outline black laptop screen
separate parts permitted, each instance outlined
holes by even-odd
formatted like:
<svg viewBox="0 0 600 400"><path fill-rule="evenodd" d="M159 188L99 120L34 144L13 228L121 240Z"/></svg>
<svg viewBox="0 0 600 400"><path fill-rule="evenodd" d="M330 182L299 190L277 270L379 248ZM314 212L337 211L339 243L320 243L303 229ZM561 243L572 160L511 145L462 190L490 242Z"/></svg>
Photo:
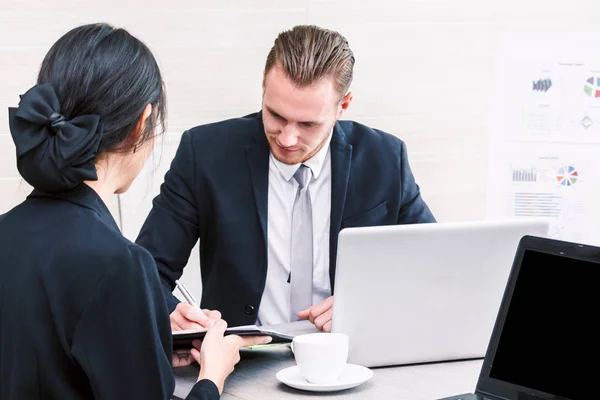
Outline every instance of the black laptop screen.
<svg viewBox="0 0 600 400"><path fill-rule="evenodd" d="M590 382L585 382L586 359L593 360L591 344L600 340L598 325L600 289L600 264L530 250L526 249L490 371L491 378L558 396L576 399Z"/></svg>

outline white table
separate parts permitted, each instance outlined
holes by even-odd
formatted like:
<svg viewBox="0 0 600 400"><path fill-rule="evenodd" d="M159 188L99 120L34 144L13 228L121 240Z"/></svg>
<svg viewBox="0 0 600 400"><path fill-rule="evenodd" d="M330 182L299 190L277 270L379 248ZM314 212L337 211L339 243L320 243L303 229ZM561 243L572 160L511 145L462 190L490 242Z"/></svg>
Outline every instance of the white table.
<svg viewBox="0 0 600 400"><path fill-rule="evenodd" d="M288 387L277 380L275 376L278 371L284 368L295 365L293 355L288 345L281 345L252 350L242 350L242 359L226 382L222 399L240 400L245 399L259 400L278 399L282 400L315 397L329 397L339 399L379 399L410 400L431 400L474 391L483 360L436 363L382 368L373 368L374 375L369 381L358 387L340 392L321 393L301 391ZM190 367L175 369L176 387L174 395L178 398L185 398L198 378L198 365ZM296 329L296 333L304 333L312 330L301 325L301 330Z"/></svg>

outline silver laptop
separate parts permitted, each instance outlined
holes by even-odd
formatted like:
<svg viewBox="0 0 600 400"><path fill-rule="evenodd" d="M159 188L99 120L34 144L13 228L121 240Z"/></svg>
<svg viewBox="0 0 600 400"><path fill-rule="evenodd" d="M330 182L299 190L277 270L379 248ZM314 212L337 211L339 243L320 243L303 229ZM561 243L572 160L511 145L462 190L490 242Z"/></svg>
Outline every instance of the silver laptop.
<svg viewBox="0 0 600 400"><path fill-rule="evenodd" d="M349 363L371 367L480 358L484 357L519 242L524 235L543 237L548 235L549 221L539 219L520 219L514 220L423 224L354 228L343 229L339 236L334 293L332 331L348 334L350 338Z"/></svg>

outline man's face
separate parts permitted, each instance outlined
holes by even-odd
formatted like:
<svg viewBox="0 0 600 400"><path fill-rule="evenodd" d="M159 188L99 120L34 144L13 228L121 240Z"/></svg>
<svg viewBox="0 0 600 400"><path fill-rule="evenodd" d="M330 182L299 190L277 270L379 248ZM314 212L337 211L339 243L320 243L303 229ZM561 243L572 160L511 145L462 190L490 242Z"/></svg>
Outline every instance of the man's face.
<svg viewBox="0 0 600 400"><path fill-rule="evenodd" d="M348 106L351 99L351 94L346 95L340 102L339 94L335 89L333 78L326 78L307 87L297 87L286 75L277 63L267 74L264 80L263 89L262 117L266 135L272 153L277 160L286 164L296 164L301 163L309 159L322 148L336 121Z"/></svg>

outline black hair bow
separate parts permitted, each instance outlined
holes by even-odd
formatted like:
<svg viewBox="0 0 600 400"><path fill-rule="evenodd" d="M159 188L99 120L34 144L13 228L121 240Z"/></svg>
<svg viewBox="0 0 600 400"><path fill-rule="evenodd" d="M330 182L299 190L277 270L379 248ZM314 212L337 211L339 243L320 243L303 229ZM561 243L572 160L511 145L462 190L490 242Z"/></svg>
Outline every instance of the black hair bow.
<svg viewBox="0 0 600 400"><path fill-rule="evenodd" d="M35 85L22 96L18 108L9 108L9 122L11 134L17 150L17 167L23 178L36 189L46 192L54 193L74 188L85 180L97 180L97 174L94 162L102 137L102 128L99 115L82 115L67 121L60 113L60 106L58 97L50 84Z"/></svg>

